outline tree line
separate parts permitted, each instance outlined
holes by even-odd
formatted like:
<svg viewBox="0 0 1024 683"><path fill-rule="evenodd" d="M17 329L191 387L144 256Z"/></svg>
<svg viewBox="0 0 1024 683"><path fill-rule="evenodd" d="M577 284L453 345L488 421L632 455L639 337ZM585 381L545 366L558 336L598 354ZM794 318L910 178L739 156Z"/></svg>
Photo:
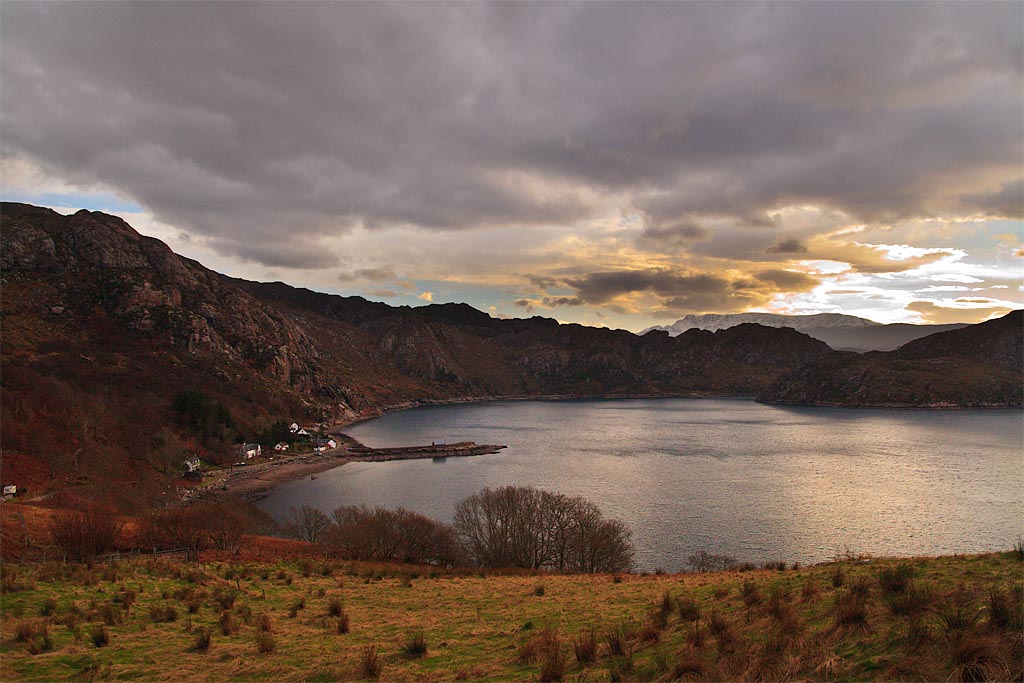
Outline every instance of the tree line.
<svg viewBox="0 0 1024 683"><path fill-rule="evenodd" d="M486 489L457 503L453 524L448 525L404 509L368 508L364 506L341 506L328 515L312 507L292 508L286 527L293 537L334 547L351 559L432 564L547 569L565 572L606 572L627 571L633 566L634 550L629 531L621 521L606 519L595 505L584 499L527 487L508 486L496 489Z"/></svg>
<svg viewBox="0 0 1024 683"><path fill-rule="evenodd" d="M458 503L451 526L408 510L341 505L329 515L312 507L292 508L283 530L287 535L331 548L340 556L356 560L458 566L507 567L575 572L615 572L631 570L634 554L630 531L620 521L606 519L595 505L584 499L527 487L508 487L482 490ZM136 543L146 549L182 548L193 561L206 548L233 551L242 548L245 534L256 532L256 522L229 501L155 510L139 520ZM88 561L112 549L124 522L111 512L92 506L84 512L67 512L57 517L52 527L52 540L71 560Z"/></svg>

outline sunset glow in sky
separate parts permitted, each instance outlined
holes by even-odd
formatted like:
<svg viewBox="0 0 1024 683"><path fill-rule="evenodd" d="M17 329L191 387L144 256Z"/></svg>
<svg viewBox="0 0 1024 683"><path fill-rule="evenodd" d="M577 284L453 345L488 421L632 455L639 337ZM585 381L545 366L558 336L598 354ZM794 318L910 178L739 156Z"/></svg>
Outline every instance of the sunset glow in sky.
<svg viewBox="0 0 1024 683"><path fill-rule="evenodd" d="M105 210L219 272L400 304L465 301L496 316L542 315L567 321L637 330L694 313L769 311L787 313L843 312L886 322L976 322L1021 306L1024 265L1024 3L1002 3L161 3L4 3L0 41L0 141L3 199L71 209Z"/></svg>

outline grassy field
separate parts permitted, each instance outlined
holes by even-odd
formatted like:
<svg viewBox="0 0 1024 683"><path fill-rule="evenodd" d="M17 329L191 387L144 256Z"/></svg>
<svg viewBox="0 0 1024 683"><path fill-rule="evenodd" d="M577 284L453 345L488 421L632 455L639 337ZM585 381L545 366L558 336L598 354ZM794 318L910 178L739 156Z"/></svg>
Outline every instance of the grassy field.
<svg viewBox="0 0 1024 683"><path fill-rule="evenodd" d="M319 681L371 679L390 681L478 680L958 680L1019 680L1022 674L1022 564L1016 553L901 560L851 560L798 569L671 575L580 576L496 574L313 560L272 564L186 563L144 560L90 568L73 565L4 565L0 635L2 680L274 680Z"/></svg>

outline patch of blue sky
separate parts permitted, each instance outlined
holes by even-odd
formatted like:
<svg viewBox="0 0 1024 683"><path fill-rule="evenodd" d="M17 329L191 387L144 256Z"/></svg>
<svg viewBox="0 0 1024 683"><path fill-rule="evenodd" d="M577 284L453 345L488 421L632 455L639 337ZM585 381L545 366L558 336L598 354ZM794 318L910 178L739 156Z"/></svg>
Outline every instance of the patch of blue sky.
<svg viewBox="0 0 1024 683"><path fill-rule="evenodd" d="M101 193L28 193L21 191L13 190L0 186L0 200L7 202L17 202L49 207L63 207L113 213L141 213L144 209L137 204L111 194Z"/></svg>

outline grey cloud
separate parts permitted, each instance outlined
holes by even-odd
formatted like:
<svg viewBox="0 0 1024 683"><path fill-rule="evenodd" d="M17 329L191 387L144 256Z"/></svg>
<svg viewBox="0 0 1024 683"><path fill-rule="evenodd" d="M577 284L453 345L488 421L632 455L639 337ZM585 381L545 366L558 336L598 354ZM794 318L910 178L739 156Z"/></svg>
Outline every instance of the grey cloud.
<svg viewBox="0 0 1024 683"><path fill-rule="evenodd" d="M560 296L562 297L544 297L542 300L544 305L548 307L563 306L579 306L584 305L584 301L578 297Z"/></svg>
<svg viewBox="0 0 1024 683"><path fill-rule="evenodd" d="M789 238L780 241L765 250L768 253L784 254L787 253L806 253L808 250L806 244L795 238Z"/></svg>
<svg viewBox="0 0 1024 683"><path fill-rule="evenodd" d="M655 248L670 247L685 247L708 236L708 230L702 226L692 222L686 221L663 226L656 226L648 225L644 230L637 241L639 246L651 246Z"/></svg>
<svg viewBox="0 0 1024 683"><path fill-rule="evenodd" d="M1007 183L998 191L991 193L972 194L966 197L966 203L979 208L989 215L1017 219L1024 219L1024 177Z"/></svg>
<svg viewBox="0 0 1024 683"><path fill-rule="evenodd" d="M374 268L365 268L344 272L338 275L338 280L344 282L350 282L358 280L369 280L374 281L395 279L396 274L392 269L385 267L376 267Z"/></svg>
<svg viewBox="0 0 1024 683"><path fill-rule="evenodd" d="M427 229L466 229L486 225L570 225L595 214L583 190L618 193L651 218L646 239L679 244L702 238L691 227L703 216L726 216L749 226L771 226L765 212L792 203L819 203L863 218L932 215L947 210L1001 211L1020 206L1018 178L1024 128L1021 116L1024 6L1019 3L301 3L8 3L0 31L4 156L24 158L69 181L110 186L173 225L214 239L219 249L268 264L317 261L298 247L350 229L411 225ZM984 197L964 190L962 180L982 173L1001 177L1006 192Z"/></svg>
<svg viewBox="0 0 1024 683"><path fill-rule="evenodd" d="M769 282L782 291L792 292L797 291L808 291L819 284L818 279L803 273L778 269L769 269L754 273L754 277L763 282Z"/></svg>

